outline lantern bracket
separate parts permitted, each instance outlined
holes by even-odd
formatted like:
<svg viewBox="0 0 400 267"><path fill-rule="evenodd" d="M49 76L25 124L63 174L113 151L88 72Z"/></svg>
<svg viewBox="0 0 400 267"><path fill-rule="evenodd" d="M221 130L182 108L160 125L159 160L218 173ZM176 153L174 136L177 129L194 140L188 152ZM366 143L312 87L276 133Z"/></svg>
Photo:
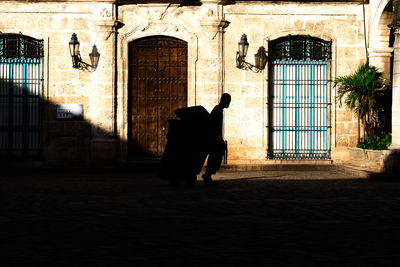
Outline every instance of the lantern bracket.
<svg viewBox="0 0 400 267"><path fill-rule="evenodd" d="M265 49L263 46L259 47L257 54L253 55L255 56L255 65L252 64L246 61L245 59L247 52L249 44L247 41L247 38L245 34L243 34L239 43L238 44L238 50L236 53L236 67L243 70L249 70L253 72L258 73L264 70L268 58L267 58Z"/></svg>
<svg viewBox="0 0 400 267"><path fill-rule="evenodd" d="M71 39L69 43L70 52L72 59L72 64L73 68L80 70L92 72L96 70L99 62L100 54L97 49L96 45L93 45L91 53L89 53L89 57L91 62L91 64L89 64L83 61L80 54L79 47L80 44L77 37L75 33L73 33Z"/></svg>

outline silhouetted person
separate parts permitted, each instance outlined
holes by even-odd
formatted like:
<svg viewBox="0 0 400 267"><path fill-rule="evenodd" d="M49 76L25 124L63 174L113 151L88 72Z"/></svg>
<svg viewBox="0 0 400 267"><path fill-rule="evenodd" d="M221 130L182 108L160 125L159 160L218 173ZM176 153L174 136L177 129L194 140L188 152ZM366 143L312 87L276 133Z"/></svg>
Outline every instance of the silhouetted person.
<svg viewBox="0 0 400 267"><path fill-rule="evenodd" d="M210 139L208 160L207 163L206 172L201 176L204 180L205 185L209 186L218 184L212 180L212 176L220 168L223 156L225 149L225 143L222 137L223 115L223 109L229 107L231 101L231 97L229 93L224 93L221 97L219 104L215 106L210 115L210 123L209 127L210 132L209 135Z"/></svg>

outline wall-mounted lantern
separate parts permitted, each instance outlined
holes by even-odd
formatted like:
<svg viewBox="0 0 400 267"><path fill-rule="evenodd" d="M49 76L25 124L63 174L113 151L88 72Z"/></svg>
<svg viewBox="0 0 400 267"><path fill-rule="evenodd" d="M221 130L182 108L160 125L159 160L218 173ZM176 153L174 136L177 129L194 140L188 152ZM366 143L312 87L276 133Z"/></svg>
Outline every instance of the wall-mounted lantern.
<svg viewBox="0 0 400 267"><path fill-rule="evenodd" d="M72 58L72 64L73 68L76 68L80 70L84 70L93 71L97 68L100 56L97 49L96 45L93 45L91 54L89 52L89 56L91 63L91 64L86 63L82 61L79 50L80 44L78 40L77 36L74 32L71 37L71 41L69 42L69 46L70 54Z"/></svg>
<svg viewBox="0 0 400 267"><path fill-rule="evenodd" d="M236 53L236 67L240 69L249 70L250 70L257 73L263 70L264 69L267 62L268 57L267 59L265 48L261 46L258 50L257 54L255 54L255 65L252 64L245 61L245 57L246 57L249 45L246 34L243 34L239 43L238 44L238 50Z"/></svg>

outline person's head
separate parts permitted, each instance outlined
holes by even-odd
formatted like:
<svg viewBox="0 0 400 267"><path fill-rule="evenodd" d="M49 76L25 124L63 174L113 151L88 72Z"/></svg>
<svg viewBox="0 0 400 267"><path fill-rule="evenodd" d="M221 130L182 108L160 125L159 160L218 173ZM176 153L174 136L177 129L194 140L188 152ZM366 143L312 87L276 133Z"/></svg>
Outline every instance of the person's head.
<svg viewBox="0 0 400 267"><path fill-rule="evenodd" d="M231 100L231 95L227 93L223 93L220 100L220 105L225 108L228 108L230 104Z"/></svg>

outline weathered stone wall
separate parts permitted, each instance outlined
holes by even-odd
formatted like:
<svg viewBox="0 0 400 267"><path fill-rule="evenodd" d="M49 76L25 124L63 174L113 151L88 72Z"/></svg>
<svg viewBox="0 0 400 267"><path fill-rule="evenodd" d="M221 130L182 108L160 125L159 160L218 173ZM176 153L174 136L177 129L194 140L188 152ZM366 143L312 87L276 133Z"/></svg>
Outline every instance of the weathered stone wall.
<svg viewBox="0 0 400 267"><path fill-rule="evenodd" d="M43 87L42 96L43 104L43 133L44 157L47 162L59 164L64 162L68 164L72 162L79 165L87 163L94 157L91 140L101 132L109 135L112 130L112 119L109 115L112 110L112 89L111 84L112 62L112 41L106 41L100 36L97 27L98 22L112 18L112 5L105 3L91 3L87 2L75 3L50 3L42 2L36 3L9 1L1 1L0 6L0 32L5 33L18 33L44 40L44 55L42 67ZM79 39L81 55L84 61L90 63L89 57L93 44L96 44L101 55L98 68L94 73L73 69L68 45L72 33L76 33ZM62 121L56 120L56 104L83 104L84 110L84 121Z"/></svg>
<svg viewBox="0 0 400 267"><path fill-rule="evenodd" d="M299 4L291 3L261 3L247 4L243 3L225 7L224 11L226 19L232 23L226 30L225 41L225 83L226 91L231 93L233 97L232 107L226 113L226 136L230 143L230 156L231 160L250 159L262 159L266 157L267 141L267 135L266 120L268 112L267 101L268 103L268 80L267 70L261 73L246 72L235 67L235 52L242 33L246 33L250 44L247 61L254 62L254 55L260 46L266 47L269 40L289 35L308 35L320 38L332 42L331 79L339 75L348 74L356 69L359 64L365 61L365 55L363 41L362 5L358 4L320 3ZM331 94L332 107L331 116L333 158L340 147L354 146L357 141L357 123L349 112L335 104L335 91L332 87Z"/></svg>
<svg viewBox="0 0 400 267"><path fill-rule="evenodd" d="M154 35L169 35L188 41L189 51L189 86L189 105L204 105L209 111L218 101L218 96L223 92L230 92L233 99L230 107L225 113L225 136L229 141L229 157L232 162L247 161L264 161L268 144L266 127L268 92L267 71L260 73L246 72L235 67L235 55L238 42L242 33L246 33L251 44L248 54L249 62L253 61L252 55L256 53L259 46L266 46L269 40L288 35L309 35L333 41L333 57L331 63L331 78L353 71L365 58L363 42L362 6L358 4L344 4L330 3L322 4L266 3L254 2L223 6L216 1L205 1L201 7L183 7L158 4L120 6L119 18L125 25L120 31L119 47L121 57L118 64L124 66L119 78L120 95L126 94L128 89L126 76L128 71L126 48L129 42L142 37ZM344 147L356 144L357 134L357 124L350 112L333 104L332 113L332 147ZM217 26L225 18L230 23L222 37L223 30ZM126 108L120 111L120 120L126 125ZM335 94L332 88L331 102L335 102ZM121 104L126 106L125 99Z"/></svg>
<svg viewBox="0 0 400 267"><path fill-rule="evenodd" d="M203 105L210 111L218 102L219 95L225 91L232 95L231 107L225 112L225 137L229 142L229 158L232 162L265 162L267 146L268 88L268 68L260 74L236 69L235 56L240 35L246 33L250 44L247 61L254 63L254 56L259 46L267 47L268 41L288 35L308 35L332 41L332 59L330 63L330 79L353 72L357 66L365 61L364 36L362 16L362 5L358 3L346 3L324 2L299 4L292 2L249 2L239 1L235 4L223 5L222 1L202 1L202 6L181 6L174 4L140 4L122 5L118 7L118 20L122 23L115 43L114 23L116 15L112 2L96 1L91 2L79 1L61 3L41 2L36 3L9 1L0 3L0 31L4 33L20 33L44 40L45 52L43 63L43 76L44 80L43 97L46 104L44 122L45 157L48 161L59 162L63 160L80 162L117 160L124 161L127 155L128 123L128 43L145 36L160 35L172 36L188 42L188 105ZM331 87L331 141L334 159L343 159L344 148L355 145L357 141L357 122L351 112L335 103L335 89ZM98 69L93 72L81 71L72 68L68 45L73 31L78 35L83 60L88 63L91 47L96 44L101 55ZM84 104L84 122L65 122L55 120L55 104L74 103ZM380 25L388 21L389 13L382 18ZM117 75L117 91L115 92L114 75ZM379 35L388 34L382 26ZM86 135L88 126L92 127L90 136ZM224 30L224 20L231 22ZM117 53L116 63L114 59L114 47Z"/></svg>

